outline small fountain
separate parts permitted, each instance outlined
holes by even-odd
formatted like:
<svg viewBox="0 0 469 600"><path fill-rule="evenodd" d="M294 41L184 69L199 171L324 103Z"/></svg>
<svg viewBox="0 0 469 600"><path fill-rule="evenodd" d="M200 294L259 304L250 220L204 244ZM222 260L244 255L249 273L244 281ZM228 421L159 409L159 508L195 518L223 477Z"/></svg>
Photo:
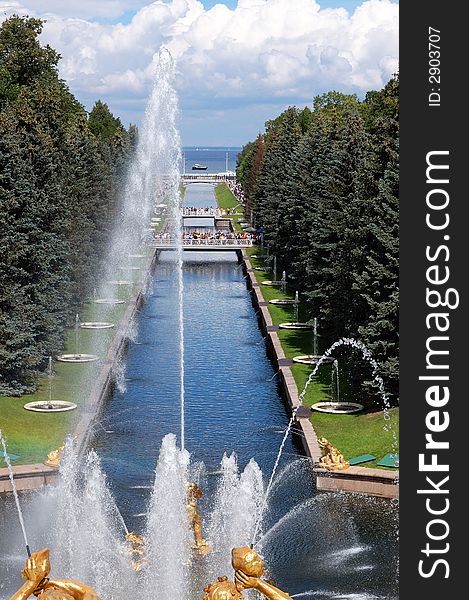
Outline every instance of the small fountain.
<svg viewBox="0 0 469 600"><path fill-rule="evenodd" d="M57 358L60 362L75 363L86 363L93 362L99 359L99 357L93 354L84 354L79 352L79 339L80 321L79 316L80 315L76 314L75 323L75 354L63 354L58 356Z"/></svg>
<svg viewBox="0 0 469 600"><path fill-rule="evenodd" d="M276 256L274 256L273 259L273 266L272 270L273 274L273 278L272 280L268 280L262 281L262 284L268 286L282 286L282 291L285 291L286 276L285 271L283 272L282 279L278 281L277 280L277 265Z"/></svg>
<svg viewBox="0 0 469 600"><path fill-rule="evenodd" d="M336 358L332 363L331 376L331 397L330 401L323 401L315 403L310 407L314 410L320 412L332 414L350 414L359 412L365 408L362 404L340 400L339 374L338 361Z"/></svg>
<svg viewBox="0 0 469 600"><path fill-rule="evenodd" d="M106 329L113 328L115 324L108 322L82 322L79 326L83 329Z"/></svg>
<svg viewBox="0 0 469 600"><path fill-rule="evenodd" d="M264 255L263 250L264 249L263 242L263 237L262 235L261 242L261 254L255 254L251 255L251 258L265 260L270 258L269 251L269 247L267 243L266 245L266 252Z"/></svg>
<svg viewBox="0 0 469 600"><path fill-rule="evenodd" d="M75 403L68 401L52 400L52 380L53 376L52 363L52 357L49 356L48 372L49 388L49 397L47 401L36 401L30 402L24 405L25 409L33 412L48 413L65 412L73 410L78 407Z"/></svg>
<svg viewBox="0 0 469 600"><path fill-rule="evenodd" d="M296 290L294 302L292 302L294 305L294 322L287 322L279 324L279 327L283 329L304 330L309 330L314 328L310 323L305 323L299 322L298 318L299 310L299 294ZM282 282L284 280L285 272L283 272Z"/></svg>
<svg viewBox="0 0 469 600"><path fill-rule="evenodd" d="M313 337L312 341L313 349L313 354L309 355L300 355L293 357L293 361L299 363L303 364L316 365L319 361L323 364L329 364L334 362L334 358L327 356L318 355L318 348L317 319L318 318L314 317L313 322Z"/></svg>
<svg viewBox="0 0 469 600"><path fill-rule="evenodd" d="M99 304L108 304L113 305L120 304L124 304L125 302L124 300L115 298L99 298L94 300L94 303Z"/></svg>

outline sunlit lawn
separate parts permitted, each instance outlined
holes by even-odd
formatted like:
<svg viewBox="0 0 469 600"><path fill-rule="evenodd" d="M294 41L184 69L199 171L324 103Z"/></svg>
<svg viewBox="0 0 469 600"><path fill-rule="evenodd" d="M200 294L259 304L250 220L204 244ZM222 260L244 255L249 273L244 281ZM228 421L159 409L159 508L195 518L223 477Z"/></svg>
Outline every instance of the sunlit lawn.
<svg viewBox="0 0 469 600"><path fill-rule="evenodd" d="M369 405L365 411L348 415L343 414L337 415L313 412L311 420L318 437L325 437L330 441L348 458L369 453L375 456L377 460L362 464L372 468L387 453L398 452L398 430L399 408L393 408L387 411L379 410L376 401L370 399ZM332 365L322 365L302 396L304 405L310 406L319 401L336 400L336 390L332 383ZM298 355L313 354L313 331L304 331L279 329L278 334L286 357L291 358ZM254 270L255 277L261 285L261 291L266 302L275 298L284 299L293 299L296 291L287 288L284 293L281 286L272 286L262 285L262 281L273 279L272 273L267 266L271 264L268 259L251 258L251 265L265 270ZM339 391L341 400L357 401L348 380L349 372L344 362L346 355L339 358L339 368L340 378ZM269 304L268 309L274 325L294 320L294 307ZM303 394L306 383L314 368L313 366L294 363L291 368L299 394ZM248 255L260 255L261 251L259 247L247 248ZM318 341L319 352L325 352L324 344L319 336ZM298 320L303 321L305 316L300 303Z"/></svg>
<svg viewBox="0 0 469 600"><path fill-rule="evenodd" d="M79 353L90 353L99 355L100 361L82 364L73 364L54 361L51 385L52 399L71 401L77 404L78 408L71 412L51 414L36 413L23 409L27 402L48 400L49 396L49 378L45 375L40 375L38 388L35 393L17 397L0 396L0 428L7 443L9 453L18 456L11 464L27 464L45 461L48 453L62 444L65 436L72 431L80 416L80 408L86 400L106 357L108 349L128 304L104 305L89 302L83 308L79 316L80 322L101 321L112 322L115 326L111 329L92 330L79 328ZM76 331L73 326L68 333L68 338L63 353L76 353ZM128 300L132 296L133 286L118 286L117 298ZM135 271L133 276L126 273L125 278L137 281L143 272ZM136 259L135 264L142 267L146 259ZM0 466L4 466L3 459L0 459Z"/></svg>

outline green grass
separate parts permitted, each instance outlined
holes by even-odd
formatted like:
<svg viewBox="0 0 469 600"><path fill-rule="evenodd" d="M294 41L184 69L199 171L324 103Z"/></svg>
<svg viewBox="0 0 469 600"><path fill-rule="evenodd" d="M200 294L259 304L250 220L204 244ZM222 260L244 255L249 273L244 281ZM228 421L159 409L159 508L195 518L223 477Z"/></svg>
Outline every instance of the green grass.
<svg viewBox="0 0 469 600"><path fill-rule="evenodd" d="M226 183L217 184L214 191L218 206L220 208L230 212L237 207L239 212L243 210L238 200L231 191ZM243 230L238 221L243 220L244 216L243 212L239 213L229 214L229 216L232 220L233 227L235 231L243 232Z"/></svg>
<svg viewBox="0 0 469 600"><path fill-rule="evenodd" d="M53 363L52 399L71 401L79 405L76 410L66 413L46 414L30 412L23 408L27 402L48 400L49 396L49 382L47 376L39 376L38 388L35 393L17 397L0 396L0 428L6 441L9 453L19 455L13 464L27 464L45 461L48 453L62 444L65 436L73 430L80 417L80 408L86 400L106 357L109 346L116 332L117 327L125 312L127 304L113 305L102 305L90 302L85 305L80 313L80 321L108 321L114 323L115 327L111 329L93 330L79 329L79 353L96 353L102 359L94 363L76 364L63 363L58 361ZM75 353L75 330L73 326L68 332L67 343L62 353ZM134 286L118 286L116 297L127 300L131 297ZM133 271L121 277L137 283L144 271ZM145 259L134 259L134 266L143 266ZM0 460L0 467L3 466L3 460Z"/></svg>
<svg viewBox="0 0 469 600"><path fill-rule="evenodd" d="M367 406L363 412L347 415L336 415L314 412L311 420L318 437L325 437L348 458L371 452L377 460L361 465L367 467L377 467L376 463L388 452L398 452L397 441L399 409L394 407L388 411L385 419L385 410L377 410L377 402L373 399L366 401L356 398L356 391L349 382L350 376L345 354L339 357L340 389L340 399L361 402ZM323 365L318 371L307 388L302 402L309 407L317 402L331 400L331 384L332 374L330 365ZM280 329L278 335L285 354L289 359L300 354L312 354L312 332ZM292 305L283 307L269 304L268 309L274 325L293 320L294 310ZM309 376L313 370L312 366L294 363L291 368L299 393L303 392ZM261 285L261 292L267 302L275 298L294 299L295 291L288 288L283 293L281 286L269 286ZM254 275L259 283L273 278L272 272L265 266L271 263L262 259L250 258L253 267L264 267L264 270L255 270ZM247 248L247 255L259 255L261 251L260 247ZM299 309L299 320L303 321L306 317L301 303ZM324 344L319 337L318 342L319 353L326 351Z"/></svg>

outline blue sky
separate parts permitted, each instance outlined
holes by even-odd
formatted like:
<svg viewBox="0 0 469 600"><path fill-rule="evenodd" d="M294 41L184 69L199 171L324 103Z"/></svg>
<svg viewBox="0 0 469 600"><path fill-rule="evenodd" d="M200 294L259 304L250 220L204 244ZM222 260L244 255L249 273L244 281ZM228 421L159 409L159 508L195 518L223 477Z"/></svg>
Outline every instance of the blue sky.
<svg viewBox="0 0 469 600"><path fill-rule="evenodd" d="M97 99L102 99L125 124L140 122L153 80L159 48L164 44L171 52L177 64L176 85L179 97L181 138L184 145L221 145L239 146L255 138L267 119L274 118L290 105L312 106L314 96L333 90L357 94L360 98L370 89L380 89L398 68L398 4L392 0L229 0L222 3L210 0L61 0L0 0L0 15L25 14L46 18L42 39L61 53L60 73L78 99L89 111Z"/></svg>

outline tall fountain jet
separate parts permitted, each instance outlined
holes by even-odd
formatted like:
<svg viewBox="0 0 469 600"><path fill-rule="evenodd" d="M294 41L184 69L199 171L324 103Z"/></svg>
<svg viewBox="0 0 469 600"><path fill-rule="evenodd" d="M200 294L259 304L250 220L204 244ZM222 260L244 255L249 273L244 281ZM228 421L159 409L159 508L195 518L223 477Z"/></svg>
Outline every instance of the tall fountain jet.
<svg viewBox="0 0 469 600"><path fill-rule="evenodd" d="M168 50L164 48L159 51L153 85L138 134L137 145L133 159L128 169L126 181L121 198L118 222L112 236L106 259L107 276L102 279L106 282L116 279L116 273L123 272L131 266L132 256L141 251L142 243L150 233L148 229L153 209L156 205L175 198L179 188L179 171L178 167L181 156L179 135L176 126L178 110L177 97L173 86L174 74L174 63Z"/></svg>

